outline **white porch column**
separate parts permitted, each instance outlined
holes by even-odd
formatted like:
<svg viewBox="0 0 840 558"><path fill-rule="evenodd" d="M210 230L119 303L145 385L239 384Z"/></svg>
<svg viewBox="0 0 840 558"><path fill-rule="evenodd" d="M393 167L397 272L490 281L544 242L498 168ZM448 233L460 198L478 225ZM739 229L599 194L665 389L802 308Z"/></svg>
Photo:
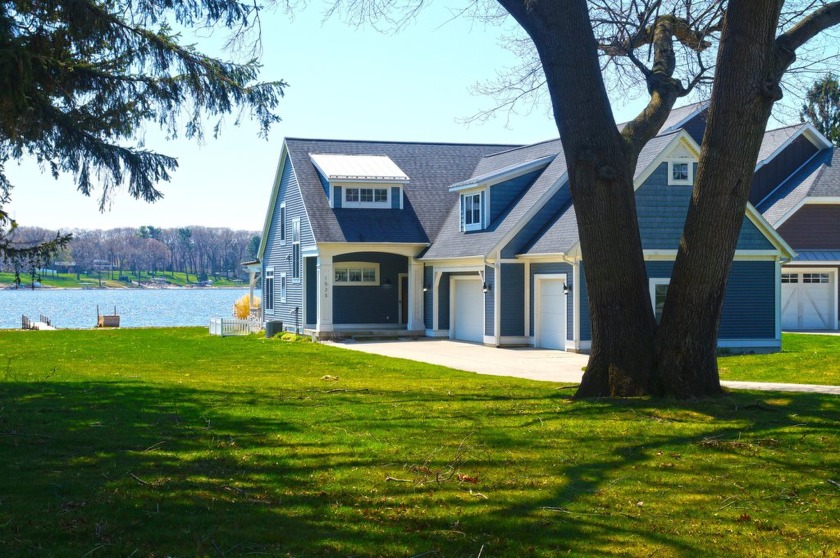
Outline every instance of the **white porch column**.
<svg viewBox="0 0 840 558"><path fill-rule="evenodd" d="M333 306L332 302L333 286L333 264L331 255L319 256L317 260L317 286L318 290L317 301L317 322L316 329L320 332L333 331Z"/></svg>
<svg viewBox="0 0 840 558"><path fill-rule="evenodd" d="M421 331L425 329L423 309L424 292L423 294L424 267L423 263L417 261L413 258L409 258L408 265L408 305L407 330Z"/></svg>

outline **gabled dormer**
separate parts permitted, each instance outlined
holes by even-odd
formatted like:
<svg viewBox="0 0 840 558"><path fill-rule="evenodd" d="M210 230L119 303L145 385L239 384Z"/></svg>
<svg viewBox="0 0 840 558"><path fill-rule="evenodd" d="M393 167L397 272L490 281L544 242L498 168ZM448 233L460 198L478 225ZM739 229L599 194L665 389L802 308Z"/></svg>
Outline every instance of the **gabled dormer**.
<svg viewBox="0 0 840 558"><path fill-rule="evenodd" d="M333 209L403 209L403 188L411 180L390 157L383 155L310 154L309 156L318 173L318 177Z"/></svg>
<svg viewBox="0 0 840 558"><path fill-rule="evenodd" d="M450 187L450 192L459 192L459 230L465 232L485 230L516 200L527 190L553 159L555 154L522 163L518 163L456 183Z"/></svg>

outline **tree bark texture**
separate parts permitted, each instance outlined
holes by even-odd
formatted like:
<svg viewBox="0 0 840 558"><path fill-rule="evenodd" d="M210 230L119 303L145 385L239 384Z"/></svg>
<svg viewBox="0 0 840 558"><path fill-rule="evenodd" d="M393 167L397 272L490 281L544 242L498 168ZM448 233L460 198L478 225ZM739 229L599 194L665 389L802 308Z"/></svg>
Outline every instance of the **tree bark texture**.
<svg viewBox="0 0 840 558"><path fill-rule="evenodd" d="M560 3L546 0L500 0L501 4L513 15L533 39L545 73L556 122L563 144L578 224L588 291L592 331L592 342L589 362L577 396L631 396L649 393L652 386L654 319L650 302L636 212L633 176L638 152L629 145L617 130L601 74L595 42L585 0L577 0Z"/></svg>
<svg viewBox="0 0 840 558"><path fill-rule="evenodd" d="M778 96L778 78L775 43L781 0L732 0L727 8L718 56L716 76L694 189L660 324L655 339L658 391L681 397L712 395L721 392L717 364L717 337L725 289L745 213L754 168L772 107Z"/></svg>

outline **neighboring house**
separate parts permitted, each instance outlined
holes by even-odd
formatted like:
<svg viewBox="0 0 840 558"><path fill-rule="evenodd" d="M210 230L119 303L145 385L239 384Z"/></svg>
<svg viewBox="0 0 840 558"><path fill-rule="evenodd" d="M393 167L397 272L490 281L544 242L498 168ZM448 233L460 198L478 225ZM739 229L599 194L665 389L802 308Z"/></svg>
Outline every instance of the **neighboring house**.
<svg viewBox="0 0 840 558"><path fill-rule="evenodd" d="M797 257L783 267L781 279L782 327L786 330L838 330L838 272L840 265L840 152L810 124L800 124L766 132L751 192L751 200L767 220L797 252Z"/></svg>
<svg viewBox="0 0 840 558"><path fill-rule="evenodd" d="M527 345L577 351L588 351L591 337L582 258L561 142L557 140L526 146L459 145L286 139L283 148L260 247L266 320L282 320L288 328L323 336L390 331L479 342L496 346ZM639 220L652 297L657 316L661 311L691 194L705 116L702 104L675 110L661 132L641 153L635 174ZM726 292L719 338L720 347L741 351L778 351L781 337L780 282L782 263L795 254L755 208L748 206Z"/></svg>

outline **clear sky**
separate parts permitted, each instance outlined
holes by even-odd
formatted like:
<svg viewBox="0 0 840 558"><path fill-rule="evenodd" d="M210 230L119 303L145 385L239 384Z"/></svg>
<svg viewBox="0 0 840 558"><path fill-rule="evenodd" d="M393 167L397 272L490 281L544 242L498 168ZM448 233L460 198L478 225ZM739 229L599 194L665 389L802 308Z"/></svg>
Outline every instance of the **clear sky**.
<svg viewBox="0 0 840 558"><path fill-rule="evenodd" d="M290 17L278 12L263 15L263 80L283 79L290 84L278 110L284 121L273 128L268 141L258 138L256 123L246 120L238 127L227 125L219 139L208 138L202 146L187 140L165 141L158 130L146 131L146 147L178 158L179 166L170 182L159 185L166 197L153 205L134 200L124 192L117 193L108 212L98 212L98 198L78 194L70 175L56 180L30 162L19 165L7 163L6 171L15 186L8 209L19 224L53 229L133 227L148 225L163 227L199 225L258 230L262 227L283 137L446 142L531 143L557 137L555 125L544 109L507 120L503 115L482 125L465 126L457 121L493 104L491 99L469 93L472 84L490 79L516 61L499 45L506 30L481 25L467 18L454 18L444 4L434 3L411 26L397 34L382 34L370 28L355 29L336 18L324 22L317 3ZM635 115L641 107L640 100L614 99L617 121L624 121Z"/></svg>

